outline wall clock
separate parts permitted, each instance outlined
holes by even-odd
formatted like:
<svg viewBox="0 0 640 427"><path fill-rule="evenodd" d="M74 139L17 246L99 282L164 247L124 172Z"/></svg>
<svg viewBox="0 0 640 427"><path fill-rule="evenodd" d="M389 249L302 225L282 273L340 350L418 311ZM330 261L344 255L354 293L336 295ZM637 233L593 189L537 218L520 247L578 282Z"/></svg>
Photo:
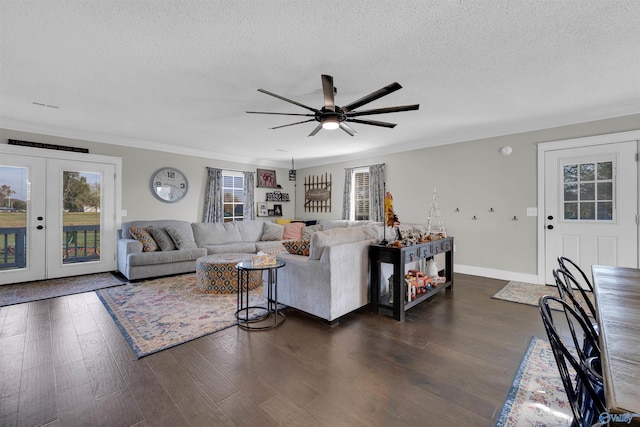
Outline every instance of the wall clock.
<svg viewBox="0 0 640 427"><path fill-rule="evenodd" d="M188 181L185 175L180 171L174 168L168 167L164 167L157 170L151 177L150 184L152 194L161 201L169 203L174 203L180 200L186 195L188 188Z"/></svg>

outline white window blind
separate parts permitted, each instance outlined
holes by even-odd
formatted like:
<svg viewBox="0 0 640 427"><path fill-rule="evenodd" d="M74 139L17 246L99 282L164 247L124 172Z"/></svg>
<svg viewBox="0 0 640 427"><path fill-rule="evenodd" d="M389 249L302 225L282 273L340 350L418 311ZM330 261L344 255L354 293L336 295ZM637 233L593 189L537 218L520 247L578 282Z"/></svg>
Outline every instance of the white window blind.
<svg viewBox="0 0 640 427"><path fill-rule="evenodd" d="M243 206L245 198L244 189L244 175L240 172L223 170L223 184L222 188L223 192L223 202L224 222L237 221L241 221L244 217Z"/></svg>
<svg viewBox="0 0 640 427"><path fill-rule="evenodd" d="M354 220L369 220L370 204L369 175L368 168L354 170L353 181L353 201L352 205L354 210L353 215Z"/></svg>

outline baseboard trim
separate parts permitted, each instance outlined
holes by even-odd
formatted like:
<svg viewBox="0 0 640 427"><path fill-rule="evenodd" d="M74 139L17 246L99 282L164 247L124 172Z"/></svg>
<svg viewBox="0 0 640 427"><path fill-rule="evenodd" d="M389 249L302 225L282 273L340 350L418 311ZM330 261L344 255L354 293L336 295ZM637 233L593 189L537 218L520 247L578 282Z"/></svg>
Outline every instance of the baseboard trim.
<svg viewBox="0 0 640 427"><path fill-rule="evenodd" d="M474 275L496 279L511 281L516 281L535 284L539 284L543 285L545 283L539 283L537 275L500 270L471 266L455 264L454 267L454 272L464 274Z"/></svg>

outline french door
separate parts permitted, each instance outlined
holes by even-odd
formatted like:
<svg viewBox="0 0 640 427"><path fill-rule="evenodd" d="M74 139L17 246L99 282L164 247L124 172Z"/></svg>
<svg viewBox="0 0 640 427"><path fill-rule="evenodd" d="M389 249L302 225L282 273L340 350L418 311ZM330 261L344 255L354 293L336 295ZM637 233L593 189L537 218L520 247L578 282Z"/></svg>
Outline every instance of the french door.
<svg viewBox="0 0 640 427"><path fill-rule="evenodd" d="M638 167L636 159L637 141L629 141L549 150L544 153L544 219L545 283L555 284L552 272L558 266L557 261L558 256L565 256L576 262L586 273L591 274L591 266L595 264L630 267L638 267Z"/></svg>
<svg viewBox="0 0 640 427"><path fill-rule="evenodd" d="M78 157L77 153L58 154L54 157L41 155L41 150L27 150L31 155L9 153L5 152L16 147L3 147L0 162L0 285L6 284L115 270L116 222L116 170L119 166L119 160L112 162L104 156L94 156Z"/></svg>

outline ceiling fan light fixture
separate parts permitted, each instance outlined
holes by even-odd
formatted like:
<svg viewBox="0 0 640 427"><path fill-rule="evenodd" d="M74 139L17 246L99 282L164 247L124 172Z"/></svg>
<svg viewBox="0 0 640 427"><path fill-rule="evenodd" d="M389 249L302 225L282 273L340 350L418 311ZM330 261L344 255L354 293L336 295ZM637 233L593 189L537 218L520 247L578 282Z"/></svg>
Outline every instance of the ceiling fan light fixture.
<svg viewBox="0 0 640 427"><path fill-rule="evenodd" d="M322 124L323 129L332 130L339 128L339 121L337 117L334 116L330 116L323 119Z"/></svg>

